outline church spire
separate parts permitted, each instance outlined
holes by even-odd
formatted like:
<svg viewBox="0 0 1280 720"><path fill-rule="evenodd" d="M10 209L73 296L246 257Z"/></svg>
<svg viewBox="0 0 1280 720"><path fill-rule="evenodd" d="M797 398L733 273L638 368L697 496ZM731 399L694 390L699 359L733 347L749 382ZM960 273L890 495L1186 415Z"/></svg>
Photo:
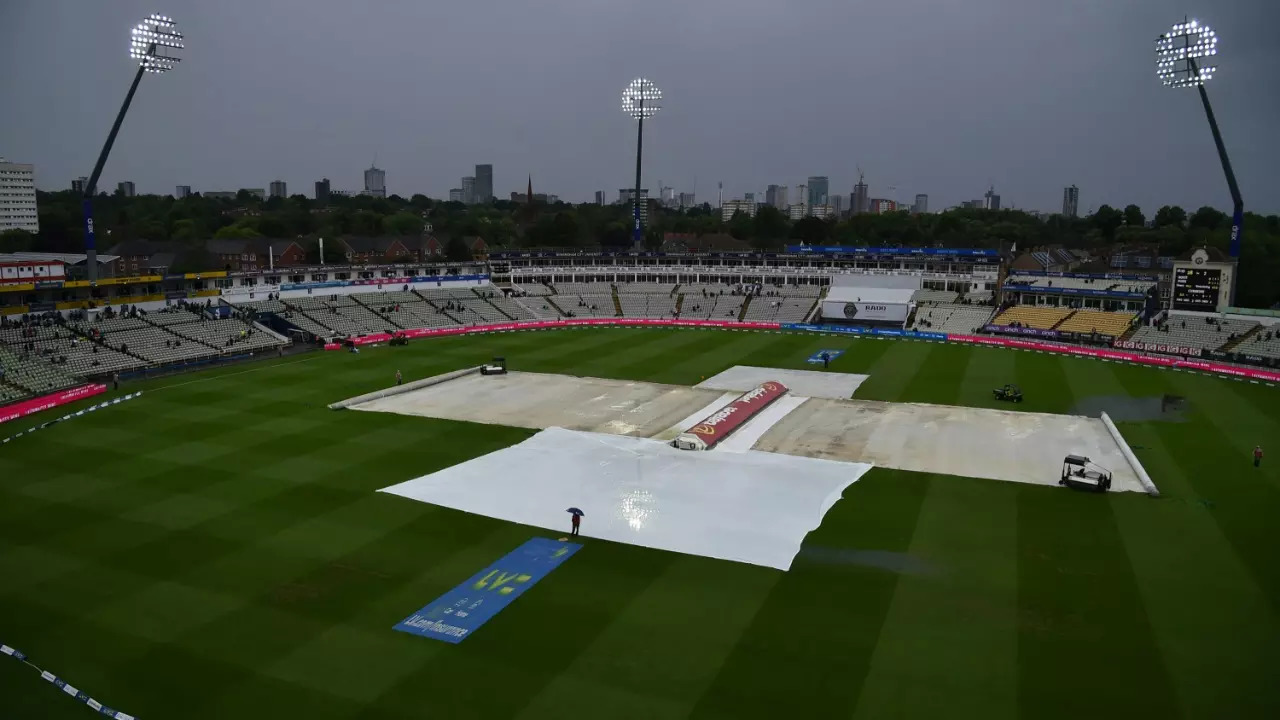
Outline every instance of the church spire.
<svg viewBox="0 0 1280 720"><path fill-rule="evenodd" d="M531 173L528 177L528 183L526 197L526 203L532 205L533 199Z"/></svg>

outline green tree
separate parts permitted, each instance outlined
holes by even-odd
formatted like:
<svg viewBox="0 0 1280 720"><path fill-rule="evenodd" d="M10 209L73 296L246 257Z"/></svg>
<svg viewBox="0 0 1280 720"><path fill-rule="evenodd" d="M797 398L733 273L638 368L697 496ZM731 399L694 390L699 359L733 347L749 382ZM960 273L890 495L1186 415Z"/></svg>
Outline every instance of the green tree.
<svg viewBox="0 0 1280 720"><path fill-rule="evenodd" d="M0 252L24 252L31 251L35 244L35 235L24 229L10 229L0 232Z"/></svg>
<svg viewBox="0 0 1280 720"><path fill-rule="evenodd" d="M421 235L423 227L423 221L421 217L411 212L401 211L384 219L382 224L385 231L392 235Z"/></svg>
<svg viewBox="0 0 1280 720"><path fill-rule="evenodd" d="M794 223L791 230L791 238L810 244L822 244L830 238L832 230L831 225L820 218L809 216Z"/></svg>
<svg viewBox="0 0 1280 720"><path fill-rule="evenodd" d="M1211 231L1227 225L1227 214L1214 208L1205 206L1198 209L1188 220L1188 228L1203 228Z"/></svg>
<svg viewBox="0 0 1280 720"><path fill-rule="evenodd" d="M1154 219L1154 226L1157 228L1173 225L1181 228L1185 226L1186 218L1186 213L1181 207L1175 206L1163 206L1157 212Z"/></svg>
<svg viewBox="0 0 1280 720"><path fill-rule="evenodd" d="M741 210L737 210L726 224L726 229L731 236L740 240L746 240L751 238L754 233L754 219L747 213Z"/></svg>
<svg viewBox="0 0 1280 720"><path fill-rule="evenodd" d="M1123 211L1124 225L1131 227L1142 227L1145 223L1145 217L1140 208L1134 204L1127 205Z"/></svg>
<svg viewBox="0 0 1280 720"><path fill-rule="evenodd" d="M464 262L472 259L472 254L463 238L455 235L450 238L446 244L445 253L446 260L450 262Z"/></svg>
<svg viewBox="0 0 1280 720"><path fill-rule="evenodd" d="M1094 214L1089 218L1090 223L1100 234L1105 241L1110 242L1114 237L1116 231L1123 223L1123 216L1121 212L1105 204L1096 210Z"/></svg>
<svg viewBox="0 0 1280 720"><path fill-rule="evenodd" d="M778 208L768 205L763 205L758 208L754 221L753 237L763 243L762 247L780 244L787 237L790 227L788 219Z"/></svg>
<svg viewBox="0 0 1280 720"><path fill-rule="evenodd" d="M249 239L261 237L261 233L256 229L248 225L238 223L220 228L214 235L215 238L222 239Z"/></svg>

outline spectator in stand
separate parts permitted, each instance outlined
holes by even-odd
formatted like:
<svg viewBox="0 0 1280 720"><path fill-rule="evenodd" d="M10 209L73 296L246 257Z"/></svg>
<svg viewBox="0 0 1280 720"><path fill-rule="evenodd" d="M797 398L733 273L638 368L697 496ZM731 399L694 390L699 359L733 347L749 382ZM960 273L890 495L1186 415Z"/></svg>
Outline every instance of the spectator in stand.
<svg viewBox="0 0 1280 720"><path fill-rule="evenodd" d="M1263 450L1259 445L1254 447L1253 454L1253 463L1255 468L1259 468L1263 455Z"/></svg>

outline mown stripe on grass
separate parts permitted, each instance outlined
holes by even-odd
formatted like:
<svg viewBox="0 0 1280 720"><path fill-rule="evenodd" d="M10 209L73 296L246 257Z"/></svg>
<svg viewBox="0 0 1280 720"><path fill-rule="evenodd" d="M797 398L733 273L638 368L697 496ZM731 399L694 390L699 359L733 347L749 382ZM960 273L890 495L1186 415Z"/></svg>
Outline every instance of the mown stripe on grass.
<svg viewBox="0 0 1280 720"><path fill-rule="evenodd" d="M1018 713L1016 689L1017 665L1017 487L1009 483L932 475L908 551L921 567L900 575L854 715L860 718L1016 717Z"/></svg>
<svg viewBox="0 0 1280 720"><path fill-rule="evenodd" d="M563 717L566 707L578 707L584 715L618 720L685 719L707 688L781 574L765 568L681 555L666 570L622 609L613 620L569 666L525 706L518 717L526 720Z"/></svg>
<svg viewBox="0 0 1280 720"><path fill-rule="evenodd" d="M875 346L880 346L884 348L864 372L870 376L856 390L854 396L859 399L887 401L900 401L910 384L916 379L927 359L933 346L927 343L913 343L890 341L873 341L865 339L860 342Z"/></svg>
<svg viewBox="0 0 1280 720"><path fill-rule="evenodd" d="M929 482L928 476L875 468L844 492L844 498L829 511L821 526L809 535L792 568L776 583L691 715L696 718L797 717L848 714L855 707L899 579L897 572L857 561L862 553L907 553Z"/></svg>
<svg viewBox="0 0 1280 720"><path fill-rule="evenodd" d="M1275 690L1272 670L1280 661L1280 647L1273 641L1280 633L1274 602L1257 573L1273 572L1273 565L1250 565L1237 549L1227 528L1234 528L1244 508L1230 502L1225 524L1216 501L1203 502L1194 485L1193 476L1208 473L1213 477L1244 476L1243 493L1255 488L1247 481L1251 467L1228 467L1238 454L1211 439L1201 439L1202 429L1188 422L1121 423L1121 430L1163 492L1161 499L1138 502L1126 497L1112 503L1150 621L1181 702L1190 717L1270 717L1280 715L1280 695ZM1157 397L1166 394L1184 394L1190 407L1204 410L1221 398L1226 380L1186 385L1174 374L1126 369L1108 391L1123 395ZM1212 583L1186 569L1190 567L1214 568Z"/></svg>
<svg viewBox="0 0 1280 720"><path fill-rule="evenodd" d="M681 556L632 546L587 540L587 546L541 583L459 645L447 647L403 678L377 700L380 707L410 717L489 718L514 716L586 651L626 608ZM589 697L578 700L584 716L592 716ZM405 635L406 641L423 643L432 641ZM448 688L441 692L423 692L423 688Z"/></svg>
<svg viewBox="0 0 1280 720"><path fill-rule="evenodd" d="M1018 548L1018 705L1022 716L1041 718L1070 718L1106 716L1172 717L1179 714L1171 683L1147 618L1143 601L1107 496L1069 492L1058 488L1019 487L1017 516ZM1147 501L1136 494L1132 500Z"/></svg>

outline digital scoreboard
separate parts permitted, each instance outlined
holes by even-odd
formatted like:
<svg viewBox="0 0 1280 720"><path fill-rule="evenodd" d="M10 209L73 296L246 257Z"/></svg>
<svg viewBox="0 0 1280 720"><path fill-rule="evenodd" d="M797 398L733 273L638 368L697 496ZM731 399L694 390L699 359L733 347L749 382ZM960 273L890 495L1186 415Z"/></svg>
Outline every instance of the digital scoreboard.
<svg viewBox="0 0 1280 720"><path fill-rule="evenodd" d="M1221 269L1177 267L1174 272L1172 296L1172 310L1211 312L1216 311L1219 305L1221 274Z"/></svg>

